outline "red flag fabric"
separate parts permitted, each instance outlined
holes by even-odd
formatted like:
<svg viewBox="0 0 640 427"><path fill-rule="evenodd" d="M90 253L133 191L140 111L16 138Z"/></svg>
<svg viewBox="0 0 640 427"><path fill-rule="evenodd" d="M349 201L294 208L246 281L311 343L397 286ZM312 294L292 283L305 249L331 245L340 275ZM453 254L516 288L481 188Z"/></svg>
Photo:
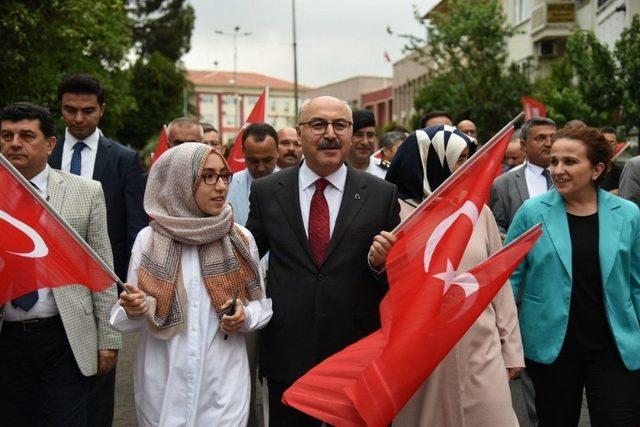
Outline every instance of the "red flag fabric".
<svg viewBox="0 0 640 427"><path fill-rule="evenodd" d="M242 140L243 130L249 125L253 123L261 123L266 122L267 112L269 87L266 87L258 99L247 119L238 133L234 142L227 160L230 170L234 173L242 170L246 168L245 161L242 150Z"/></svg>
<svg viewBox="0 0 640 427"><path fill-rule="evenodd" d="M612 157L612 160L614 160L631 145L630 144L629 142L618 142L614 148L614 153Z"/></svg>
<svg viewBox="0 0 640 427"><path fill-rule="evenodd" d="M71 284L82 284L94 291L103 291L116 281L114 273L109 274L84 246L86 245L77 234L69 231L50 207L7 160L0 155L0 244L0 306L26 293L45 287L55 287Z"/></svg>
<svg viewBox="0 0 640 427"><path fill-rule="evenodd" d="M168 150L168 144L167 131L166 126L163 126L157 144L156 149L153 155L150 169L157 160L164 152Z"/></svg>
<svg viewBox="0 0 640 427"><path fill-rule="evenodd" d="M545 105L540 101L534 98L530 97L523 97L521 100L525 113L525 121L535 117L546 117L547 111Z"/></svg>
<svg viewBox="0 0 640 427"><path fill-rule="evenodd" d="M386 265L390 288L380 307L382 325L381 329L316 366L286 391L283 399L286 403L328 423L336 425L361 425L386 426L471 325L500 288L535 240L522 240L522 245L513 245L466 273L458 273L457 269L476 221L487 199L492 182L500 169L503 155L514 129L513 122L502 130L444 183L395 230L398 240L389 255ZM423 347L415 343L429 343Z"/></svg>

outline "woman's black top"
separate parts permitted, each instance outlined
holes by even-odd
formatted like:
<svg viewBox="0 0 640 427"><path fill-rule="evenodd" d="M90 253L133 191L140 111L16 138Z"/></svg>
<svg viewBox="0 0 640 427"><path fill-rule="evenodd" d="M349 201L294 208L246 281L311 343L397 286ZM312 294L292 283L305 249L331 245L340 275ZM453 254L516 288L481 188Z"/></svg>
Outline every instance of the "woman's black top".
<svg viewBox="0 0 640 427"><path fill-rule="evenodd" d="M573 277L568 327L560 357L566 360L583 361L607 357L616 349L605 311L604 294L599 257L599 237L598 214L583 216L577 216L567 213L572 251L572 271Z"/></svg>

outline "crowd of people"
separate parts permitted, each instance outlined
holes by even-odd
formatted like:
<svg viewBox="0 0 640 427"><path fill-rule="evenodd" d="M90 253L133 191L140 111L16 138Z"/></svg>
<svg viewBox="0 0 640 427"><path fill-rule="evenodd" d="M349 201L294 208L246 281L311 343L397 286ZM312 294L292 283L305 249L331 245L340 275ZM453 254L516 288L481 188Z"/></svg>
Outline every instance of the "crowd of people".
<svg viewBox="0 0 640 427"><path fill-rule="evenodd" d="M227 150L214 126L188 118L176 118L167 127L168 150L157 159L148 173L141 169L138 153L104 136L98 127L105 110L106 96L98 80L86 73L67 76L57 88L61 114L66 127L62 140L55 137L53 116L45 107L18 101L0 111L1 152L122 280L102 292L92 292L80 284L38 289L3 306L0 321L0 407L9 426L110 426L113 421L115 370L123 333L139 332L133 372L137 421L140 426L257 426L259 417L271 426L319 426L322 422L281 402L283 393L312 366L380 328L379 303L389 288L384 263L396 240L392 230L477 151L479 144L476 125L466 118L455 125L448 111L426 113L415 133L400 127L380 136L373 112L354 109L338 98L323 96L303 102L295 126L277 130L265 122L244 127L241 142L246 169L232 174L226 160ZM506 150L504 166L478 219L459 267L462 272L478 264L539 222L544 226L540 239L480 316L394 419L393 426L518 426L509 381L519 380L532 424L542 426L576 426L585 389L592 426L640 426L640 181L640 156L629 161L623 170L611 161L616 138L615 129L570 122L561 129L549 118L532 118L523 124ZM264 414L257 416L256 390L262 389Z"/></svg>

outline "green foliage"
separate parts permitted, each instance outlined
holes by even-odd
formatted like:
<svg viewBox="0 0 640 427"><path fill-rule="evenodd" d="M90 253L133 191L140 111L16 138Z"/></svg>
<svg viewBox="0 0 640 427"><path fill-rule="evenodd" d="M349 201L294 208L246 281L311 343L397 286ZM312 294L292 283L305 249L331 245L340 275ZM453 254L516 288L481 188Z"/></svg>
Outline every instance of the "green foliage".
<svg viewBox="0 0 640 427"><path fill-rule="evenodd" d="M126 141L137 148L142 148L150 137L158 133L163 124L169 123L173 119L182 115L183 89L187 83L183 72L170 60L160 53L154 51L146 62L140 57L131 69L131 92L137 102L137 108L130 112L118 136L122 141Z"/></svg>
<svg viewBox="0 0 640 427"><path fill-rule="evenodd" d="M633 125L640 126L640 15L635 15L630 26L622 32L620 40L616 43L615 52L615 56L620 65L618 72L618 77L620 82L622 93L622 102L623 106L622 117L625 124L629 127Z"/></svg>
<svg viewBox="0 0 640 427"><path fill-rule="evenodd" d="M430 26L426 26L427 38L422 40L418 38L405 36L409 41L405 49L419 54L423 63L433 70L431 79L425 84L414 103L419 115L432 110L447 110L458 119L469 118L475 122L479 131L479 140L485 141L521 111L520 98L531 89L526 74L528 66L507 65L507 39L516 33L507 23L500 4L496 1L450 0L446 13L435 13Z"/></svg>
<svg viewBox="0 0 640 427"><path fill-rule="evenodd" d="M619 69L611 52L607 47L600 43L592 32L584 31L575 32L568 40L566 47L566 55L552 66L552 71L549 77L541 79L536 83L535 95L547 106L549 116L560 124L565 123L572 119L580 119L593 126L614 125L620 123L620 107L622 96L622 90L618 79Z"/></svg>
<svg viewBox="0 0 640 427"><path fill-rule="evenodd" d="M59 110L56 89L59 83L65 75L76 72L85 72L93 74L103 82L107 91L109 112L101 127L108 134L120 126L123 117L135 102L127 94L127 74L123 69L126 63L126 54L131 44L131 23L127 15L123 0L68 0L32 1L3 0L0 4L0 49L7 60L3 62L2 73L4 82L0 87L0 105L4 106L14 101L27 100L47 106L54 112Z"/></svg>

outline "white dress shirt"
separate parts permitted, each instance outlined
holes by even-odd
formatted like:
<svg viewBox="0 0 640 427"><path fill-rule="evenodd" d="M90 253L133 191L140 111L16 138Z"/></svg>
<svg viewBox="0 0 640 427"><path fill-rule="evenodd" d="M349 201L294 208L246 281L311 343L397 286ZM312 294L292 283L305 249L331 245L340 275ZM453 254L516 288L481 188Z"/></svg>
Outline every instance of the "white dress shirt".
<svg viewBox="0 0 640 427"><path fill-rule="evenodd" d="M169 339L163 339L156 336L150 327L146 316L129 319L122 307L117 303L112 308L110 323L118 332L140 332L133 368L136 407L139 427L168 427L179 426L188 427L211 426L234 427L246 425L249 413L250 379L245 340L245 333L265 327L272 315L271 300L265 297L264 274L260 269L260 282L263 297L259 300L250 301L244 306L245 322L239 331L224 340L216 312L213 308L202 278L197 246L183 245L181 257L181 273L187 296L184 328ZM148 226L139 233L133 247L127 283L137 284L143 248L147 246L152 235ZM249 231L240 226L241 231L250 242L250 250L255 261L259 258L257 246Z"/></svg>
<svg viewBox="0 0 640 427"><path fill-rule="evenodd" d="M92 134L82 141L87 145L81 152L81 176L91 179L93 178L93 174L100 135L100 131L97 128ZM65 132L65 139L62 153L61 170L66 172L70 172L70 166L73 153L73 147L79 140L69 133L68 128Z"/></svg>
<svg viewBox="0 0 640 427"><path fill-rule="evenodd" d="M33 319L46 318L54 316L59 313L51 288L40 288L38 292L39 299L30 310L26 312L21 308L12 306L11 302L5 304L5 320L10 321L21 321ZM50 167L47 165L44 170L30 180L30 181L36 188L39 194L46 198L48 189L48 182Z"/></svg>
<svg viewBox="0 0 640 427"><path fill-rule="evenodd" d="M367 172L375 176L384 180L386 176L387 170L380 166L382 159L371 156L369 162L366 172Z"/></svg>
<svg viewBox="0 0 640 427"><path fill-rule="evenodd" d="M529 193L529 197L532 198L542 194L548 191L546 178L542 174L544 168L533 164L527 161L525 168L525 177L527 184L527 188Z"/></svg>
<svg viewBox="0 0 640 427"><path fill-rule="evenodd" d="M331 184L326 187L324 191L324 195L329 207L330 231L330 236L332 236L335 224L340 208L347 176L347 167L343 164L339 169L324 178ZM307 237L309 232L308 227L311 200L315 191L315 182L321 177L310 169L304 162L299 170L299 196L301 213Z"/></svg>

